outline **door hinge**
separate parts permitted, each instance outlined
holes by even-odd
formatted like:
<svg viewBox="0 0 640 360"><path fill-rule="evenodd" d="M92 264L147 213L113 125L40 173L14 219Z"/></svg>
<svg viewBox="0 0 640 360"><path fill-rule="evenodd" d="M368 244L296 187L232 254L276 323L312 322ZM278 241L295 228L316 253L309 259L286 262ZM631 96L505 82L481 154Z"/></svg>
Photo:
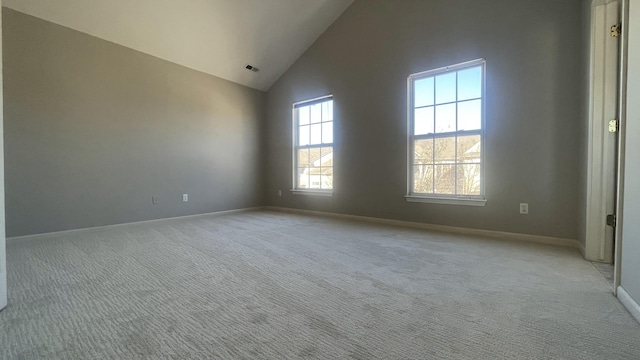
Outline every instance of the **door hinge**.
<svg viewBox="0 0 640 360"><path fill-rule="evenodd" d="M619 24L618 24L611 26L610 31L612 37L618 37L621 35L622 29L620 22Z"/></svg>
<svg viewBox="0 0 640 360"><path fill-rule="evenodd" d="M606 216L606 223L607 225L612 227L616 227L616 223L617 219L616 215L612 214Z"/></svg>
<svg viewBox="0 0 640 360"><path fill-rule="evenodd" d="M608 126L608 131L612 133L618 132L619 128L619 121L616 119L612 120L610 120Z"/></svg>

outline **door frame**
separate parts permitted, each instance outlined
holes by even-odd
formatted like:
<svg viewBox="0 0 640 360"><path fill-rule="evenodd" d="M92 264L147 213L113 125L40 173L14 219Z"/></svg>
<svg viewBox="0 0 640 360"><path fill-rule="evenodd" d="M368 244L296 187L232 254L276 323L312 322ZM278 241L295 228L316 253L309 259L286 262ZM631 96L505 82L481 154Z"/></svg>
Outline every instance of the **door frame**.
<svg viewBox="0 0 640 360"><path fill-rule="evenodd" d="M614 270L614 287L613 292L617 297L617 292L618 288L621 284L621 268L622 246L623 237L622 233L624 189L624 172L625 156L627 108L627 93L628 47L628 38L627 31L629 20L629 0L621 0L621 17L622 31L620 43L620 55L619 100L619 122L620 120L618 143L617 182L616 203L617 225L615 231Z"/></svg>

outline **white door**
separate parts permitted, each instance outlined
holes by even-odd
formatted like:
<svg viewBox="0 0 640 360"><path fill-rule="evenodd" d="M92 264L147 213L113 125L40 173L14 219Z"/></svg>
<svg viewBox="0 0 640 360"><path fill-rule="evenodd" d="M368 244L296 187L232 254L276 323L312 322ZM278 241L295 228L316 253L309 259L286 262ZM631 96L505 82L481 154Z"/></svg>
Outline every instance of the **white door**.
<svg viewBox="0 0 640 360"><path fill-rule="evenodd" d="M4 193L4 177L3 126L3 107L2 76L2 35L1 31L2 27L1 18L2 0L0 0L0 310L7 306L7 287L6 252L5 226Z"/></svg>
<svg viewBox="0 0 640 360"><path fill-rule="evenodd" d="M610 130L610 121L618 119L619 55L619 36L615 36L615 28L620 22L621 3L617 0L595 0L593 4L591 22L591 74L590 119L588 157L588 182L587 219L585 257L589 260L609 263L613 263L614 237L614 227L607 225L607 215L615 215L617 144L618 134L615 124Z"/></svg>

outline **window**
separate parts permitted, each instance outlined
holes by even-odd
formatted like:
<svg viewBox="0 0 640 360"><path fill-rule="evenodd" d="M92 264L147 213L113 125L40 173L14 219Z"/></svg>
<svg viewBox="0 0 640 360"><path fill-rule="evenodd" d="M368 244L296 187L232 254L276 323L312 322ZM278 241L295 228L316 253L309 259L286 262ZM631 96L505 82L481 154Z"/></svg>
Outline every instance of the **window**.
<svg viewBox="0 0 640 360"><path fill-rule="evenodd" d="M484 83L485 61L481 59L474 61L411 75L408 79L409 102L408 115L408 201L477 205L484 206L483 175L483 128L484 106Z"/></svg>
<svg viewBox="0 0 640 360"><path fill-rule="evenodd" d="M333 187L333 105L332 95L294 104L293 109L294 133L294 193L301 194L331 195Z"/></svg>

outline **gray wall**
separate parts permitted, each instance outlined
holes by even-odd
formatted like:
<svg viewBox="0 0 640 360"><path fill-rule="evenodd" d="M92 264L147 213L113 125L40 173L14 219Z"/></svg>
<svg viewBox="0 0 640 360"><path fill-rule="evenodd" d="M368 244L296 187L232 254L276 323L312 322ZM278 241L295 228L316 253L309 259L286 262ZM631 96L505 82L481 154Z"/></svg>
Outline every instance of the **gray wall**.
<svg viewBox="0 0 640 360"><path fill-rule="evenodd" d="M582 99L580 111L581 118L580 122L576 127L576 131L578 136L579 152L579 173L577 185L579 189L578 196L578 240L584 248L586 244L587 214L587 201L588 197L587 190L588 166L588 148L589 128L589 101L590 53L591 29L591 6L592 0L582 0L581 13L581 24L582 58L581 79L580 88Z"/></svg>
<svg viewBox="0 0 640 360"><path fill-rule="evenodd" d="M625 150L625 181L623 205L623 225L621 271L621 285L630 296L634 299L636 303L640 304L640 224L638 220L640 216L640 165L640 104L638 100L640 96L640 0L630 0L628 54L627 114Z"/></svg>
<svg viewBox="0 0 640 360"><path fill-rule="evenodd" d="M195 71L5 8L3 16L5 150L7 236L15 236L249 207L261 205L261 118L264 111L264 93ZM181 193L189 193L189 203L181 202ZM152 195L159 195L160 203L152 206Z"/></svg>
<svg viewBox="0 0 640 360"><path fill-rule="evenodd" d="M5 227L5 216L4 193L4 166L0 166L0 311L7 305L7 283L6 260L6 250ZM3 107L3 101L2 88L0 85L0 144L3 144L2 134L3 134L2 128L3 118L1 110ZM0 146L0 164L4 164L4 146ZM1 45L2 40L0 35L0 54L2 53ZM0 34L2 33L2 23L0 20ZM0 84L2 84L2 75L0 71ZM0 70L2 67L1 55L0 57ZM1 10L2 0L0 0L0 12Z"/></svg>
<svg viewBox="0 0 640 360"><path fill-rule="evenodd" d="M457 226L577 239L582 211L578 207L582 183L582 149L584 58L582 34L581 0L512 1L441 0L425 1L357 0L308 50L267 93L267 204L272 205ZM487 207L474 207L407 203L403 197L406 191L406 79L409 74L483 57L487 59L486 193ZM300 197L283 190L282 198L277 196L277 189L291 189L292 102L329 94L334 94L336 128L334 196L329 198ZM530 203L530 215L522 216L518 211L520 202Z"/></svg>

